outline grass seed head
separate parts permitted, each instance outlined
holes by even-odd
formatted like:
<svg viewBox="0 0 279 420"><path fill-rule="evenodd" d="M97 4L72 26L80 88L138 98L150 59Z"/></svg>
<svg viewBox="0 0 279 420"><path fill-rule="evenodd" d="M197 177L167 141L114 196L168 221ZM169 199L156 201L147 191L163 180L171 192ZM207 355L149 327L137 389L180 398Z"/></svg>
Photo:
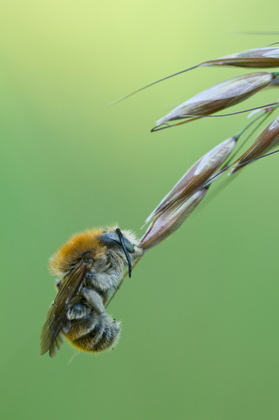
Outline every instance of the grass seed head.
<svg viewBox="0 0 279 420"><path fill-rule="evenodd" d="M215 147L201 158L188 170L167 195L159 204L146 220L146 222L150 222L155 217L171 205L175 204L176 201L181 199L185 200L188 198L206 183L214 173L227 158L235 146L237 141L235 137L227 139Z"/></svg>
<svg viewBox="0 0 279 420"><path fill-rule="evenodd" d="M247 151L235 162L236 166L231 170L230 174L234 173L243 167L252 162L257 158L263 155L279 143L279 117L278 117L266 127Z"/></svg>
<svg viewBox="0 0 279 420"><path fill-rule="evenodd" d="M250 68L264 68L279 67L279 46L272 46L270 47L266 47L254 49L247 50L240 53L233 54L222 57L214 60L209 60L204 62L199 66L232 66Z"/></svg>
<svg viewBox="0 0 279 420"><path fill-rule="evenodd" d="M275 77L273 73L260 72L239 76L222 82L206 90L201 92L177 107L165 116L157 121L154 131L156 131L156 128L169 121L187 118L200 117L212 114L241 102L253 95L257 92L270 84Z"/></svg>
<svg viewBox="0 0 279 420"><path fill-rule="evenodd" d="M158 244L172 234L185 220L192 212L197 206L205 195L208 189L207 187L204 187L194 193L190 198L182 198L177 200L156 218L149 226L140 241L140 247L145 251L149 249Z"/></svg>

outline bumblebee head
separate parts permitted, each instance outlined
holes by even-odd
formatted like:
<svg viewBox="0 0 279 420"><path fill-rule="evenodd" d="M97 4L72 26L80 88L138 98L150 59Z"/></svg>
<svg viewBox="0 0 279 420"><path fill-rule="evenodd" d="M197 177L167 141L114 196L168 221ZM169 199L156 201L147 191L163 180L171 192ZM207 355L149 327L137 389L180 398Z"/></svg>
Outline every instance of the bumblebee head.
<svg viewBox="0 0 279 420"><path fill-rule="evenodd" d="M104 244L109 247L113 247L116 246L121 247L125 255L128 267L128 271L129 277L131 277L132 267L131 256L129 255L135 252L135 245L128 239L134 240L133 239L133 238L134 237L130 238L131 235L129 231L128 233L129 239L123 234L119 227L114 229L114 230L110 232L106 231L102 232L104 233L98 237L98 238L102 244Z"/></svg>

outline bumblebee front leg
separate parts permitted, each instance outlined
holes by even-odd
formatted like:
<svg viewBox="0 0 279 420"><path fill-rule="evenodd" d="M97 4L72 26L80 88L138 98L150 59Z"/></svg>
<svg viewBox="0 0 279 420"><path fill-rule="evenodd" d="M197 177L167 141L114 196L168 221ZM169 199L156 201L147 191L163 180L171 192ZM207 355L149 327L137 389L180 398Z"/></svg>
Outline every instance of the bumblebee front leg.
<svg viewBox="0 0 279 420"><path fill-rule="evenodd" d="M96 290L85 288L87 287L83 287L80 292L80 293L86 300L88 304L92 306L92 307L96 312L100 314L106 311L104 306L103 299L100 295L100 294L95 291Z"/></svg>

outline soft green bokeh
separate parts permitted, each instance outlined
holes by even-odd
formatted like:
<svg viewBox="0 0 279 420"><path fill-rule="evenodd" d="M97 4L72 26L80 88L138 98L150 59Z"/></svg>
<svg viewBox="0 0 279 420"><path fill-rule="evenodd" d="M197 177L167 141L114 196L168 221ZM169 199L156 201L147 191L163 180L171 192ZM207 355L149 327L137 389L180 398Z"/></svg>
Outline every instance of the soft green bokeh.
<svg viewBox="0 0 279 420"><path fill-rule="evenodd" d="M48 307L54 296L53 279L47 271L48 258L70 235L85 228L117 222L123 227L135 229L138 234L145 218L192 163L216 144L238 131L246 123L245 115L223 119L209 119L158 133L150 134L155 121L184 100L215 83L242 73L241 69L199 69L166 82L112 107L108 103L151 81L204 60L275 42L279 37L235 34L229 31L278 30L278 3L274 1L196 2L154 0L93 2L88 0L72 1L12 0L3 4L1 15L1 156L2 203L1 208L2 276L1 297L1 419L73 419L86 418L100 420L182 419L197 420L274 420L279 418L278 251L277 217L279 204L277 155L249 167L217 195L201 206L171 238L149 252L134 271L132 279L127 280L109 309L109 313L123 321L123 333L119 344L114 351L95 356L80 353L71 361L74 351L66 343L55 359L39 356L39 335ZM272 102L278 98L278 90L266 90L249 101L249 106Z"/></svg>

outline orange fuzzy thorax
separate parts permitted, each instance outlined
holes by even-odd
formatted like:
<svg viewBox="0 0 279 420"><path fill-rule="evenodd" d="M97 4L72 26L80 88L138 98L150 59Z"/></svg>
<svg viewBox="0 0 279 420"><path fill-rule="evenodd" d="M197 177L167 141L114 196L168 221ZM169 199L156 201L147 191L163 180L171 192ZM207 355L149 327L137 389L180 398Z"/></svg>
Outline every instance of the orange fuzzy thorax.
<svg viewBox="0 0 279 420"><path fill-rule="evenodd" d="M88 230L84 232L75 234L62 246L58 250L50 259L50 263L49 264L51 272L56 275L63 275L70 270L73 265L77 262L86 251L92 253L92 256L96 256L105 252L106 247L99 242L98 236L101 235L104 229L100 228L98 229L94 229Z"/></svg>

